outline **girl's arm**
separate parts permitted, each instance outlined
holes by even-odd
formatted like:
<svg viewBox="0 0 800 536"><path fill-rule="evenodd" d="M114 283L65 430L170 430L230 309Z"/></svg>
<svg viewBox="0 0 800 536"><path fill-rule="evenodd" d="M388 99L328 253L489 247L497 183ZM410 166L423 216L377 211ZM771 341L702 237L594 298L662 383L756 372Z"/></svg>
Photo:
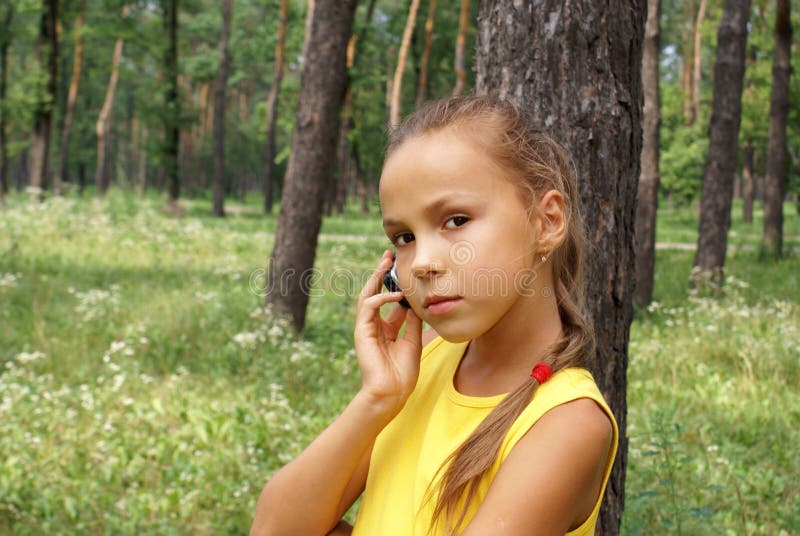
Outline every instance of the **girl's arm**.
<svg viewBox="0 0 800 536"><path fill-rule="evenodd" d="M357 469L369 452L378 434L400 410L415 386L418 375L421 350L421 320L412 312L396 304L385 320L380 316L380 306L403 298L402 293L380 293L382 276L392 264L387 250L358 298L354 338L363 386L340 416L294 460L274 474L261 492L250 535L325 535L335 527L342 514L350 505L342 504L347 490L354 496L353 489L364 484L352 481ZM407 324L404 337L396 339L404 320Z"/></svg>
<svg viewBox="0 0 800 536"><path fill-rule="evenodd" d="M512 449L497 473L482 504L462 535L477 536L488 534L511 536L526 536L532 534L539 536L561 535L580 526L591 514L602 488L603 478L613 442L613 426L607 415L593 400L581 398L554 408L541 417Z"/></svg>

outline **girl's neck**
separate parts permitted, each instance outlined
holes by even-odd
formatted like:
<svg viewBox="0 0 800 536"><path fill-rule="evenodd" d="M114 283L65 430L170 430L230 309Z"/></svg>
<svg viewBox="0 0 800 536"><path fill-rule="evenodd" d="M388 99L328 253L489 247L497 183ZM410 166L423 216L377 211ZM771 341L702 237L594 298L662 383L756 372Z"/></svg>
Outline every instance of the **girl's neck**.
<svg viewBox="0 0 800 536"><path fill-rule="evenodd" d="M520 297L504 317L488 331L471 341L462 359L454 380L457 391L469 396L490 396L512 391L529 376L532 366L541 361L544 350L559 339L563 334L560 316L554 294L546 298L539 293L531 297Z"/></svg>

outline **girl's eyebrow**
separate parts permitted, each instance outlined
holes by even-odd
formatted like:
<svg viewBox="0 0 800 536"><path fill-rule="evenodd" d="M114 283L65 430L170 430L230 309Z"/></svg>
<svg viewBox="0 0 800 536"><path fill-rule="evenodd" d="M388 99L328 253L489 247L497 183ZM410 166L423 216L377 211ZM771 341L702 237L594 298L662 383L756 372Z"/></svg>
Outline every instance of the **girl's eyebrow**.
<svg viewBox="0 0 800 536"><path fill-rule="evenodd" d="M460 194L453 192L440 197L426 206L424 212L429 214L439 211L444 207L452 203L466 201L479 200L481 197L465 194ZM387 228L403 224L400 221L389 218L383 218L383 227Z"/></svg>

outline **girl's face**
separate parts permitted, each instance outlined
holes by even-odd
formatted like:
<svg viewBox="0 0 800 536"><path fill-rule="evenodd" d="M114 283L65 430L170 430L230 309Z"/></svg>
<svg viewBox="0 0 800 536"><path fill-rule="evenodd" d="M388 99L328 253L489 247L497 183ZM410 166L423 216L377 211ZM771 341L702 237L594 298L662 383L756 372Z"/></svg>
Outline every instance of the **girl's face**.
<svg viewBox="0 0 800 536"><path fill-rule="evenodd" d="M466 142L446 129L436 133L413 137L398 147L385 164L380 182L380 196L384 230L396 248L398 277L406 298L416 313L446 339L454 342L470 340L486 332L511 311L524 311L538 299L538 288L544 278L534 268L539 224L530 216L517 188L477 145Z"/></svg>

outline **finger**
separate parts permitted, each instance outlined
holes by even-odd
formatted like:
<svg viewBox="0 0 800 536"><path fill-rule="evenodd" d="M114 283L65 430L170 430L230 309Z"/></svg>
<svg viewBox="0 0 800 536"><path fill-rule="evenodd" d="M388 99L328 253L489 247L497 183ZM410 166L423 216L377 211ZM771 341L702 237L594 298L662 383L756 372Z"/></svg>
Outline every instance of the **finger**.
<svg viewBox="0 0 800 536"><path fill-rule="evenodd" d="M403 296L402 292L384 292L364 298L359 307L356 316L356 323L363 323L369 322L375 318L379 313L380 307L387 303L394 302L399 302Z"/></svg>
<svg viewBox="0 0 800 536"><path fill-rule="evenodd" d="M385 250L376 268L367 281L362 290L360 297L364 298L365 297L374 295L381 290L383 276L391 266L392 258L390 250Z"/></svg>
<svg viewBox="0 0 800 536"><path fill-rule="evenodd" d="M386 338L392 340L396 339L402 325L406 318L406 309L399 304L395 304L389 312L385 319L384 333Z"/></svg>

